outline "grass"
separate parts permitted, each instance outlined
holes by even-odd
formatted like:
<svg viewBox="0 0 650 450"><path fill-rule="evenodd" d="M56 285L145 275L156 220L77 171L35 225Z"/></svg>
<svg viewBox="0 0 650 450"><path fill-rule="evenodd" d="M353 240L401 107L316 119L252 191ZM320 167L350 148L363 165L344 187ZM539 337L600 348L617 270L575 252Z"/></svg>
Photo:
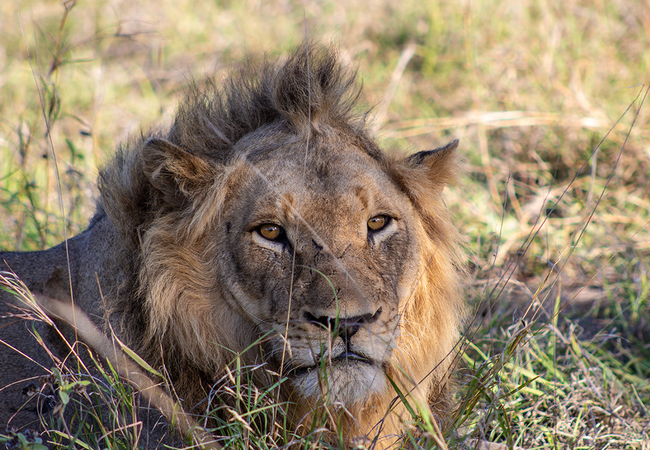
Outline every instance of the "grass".
<svg viewBox="0 0 650 450"><path fill-rule="evenodd" d="M221 73L246 55L281 54L307 34L340 41L345 57L359 64L364 84L364 105L377 105L380 142L384 148L427 149L459 137L469 170L463 186L450 190L447 200L467 238L475 278L470 293L476 311L465 336L463 373L459 378L459 408L445 437L448 448L462 448L468 437L535 449L650 448L650 300L650 228L650 160L649 107L643 103L650 67L650 14L641 2L614 0L606 2L544 1L391 2L384 0L337 2L210 2L166 1L133 3L25 1L0 3L0 249L44 249L84 229L92 212L97 167L111 155L116 142L137 131L169 120L179 93L190 78ZM275 446L295 438L282 433L281 419L267 436L250 424L279 417L262 392L236 397L257 399L249 406L261 419L235 418L216 432L232 436L232 446ZM425 433L413 434L412 443L429 449L439 445L424 424ZM25 448L33 437L14 433L6 438ZM56 434L37 438L56 446ZM134 442L116 440L116 449ZM131 413L116 411L116 417L129 418Z"/></svg>

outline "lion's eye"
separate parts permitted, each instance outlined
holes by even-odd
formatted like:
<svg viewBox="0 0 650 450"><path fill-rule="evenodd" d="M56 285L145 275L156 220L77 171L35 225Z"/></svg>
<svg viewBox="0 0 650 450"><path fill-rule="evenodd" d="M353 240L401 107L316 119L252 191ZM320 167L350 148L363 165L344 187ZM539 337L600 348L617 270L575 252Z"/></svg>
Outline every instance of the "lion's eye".
<svg viewBox="0 0 650 450"><path fill-rule="evenodd" d="M383 215L379 215L373 217L368 220L367 225L369 230L374 231L378 231L385 227L389 223L390 219L388 216Z"/></svg>
<svg viewBox="0 0 650 450"><path fill-rule="evenodd" d="M283 228L278 225L274 224L262 224L258 229L259 234L266 239L271 240L278 240L284 233Z"/></svg>

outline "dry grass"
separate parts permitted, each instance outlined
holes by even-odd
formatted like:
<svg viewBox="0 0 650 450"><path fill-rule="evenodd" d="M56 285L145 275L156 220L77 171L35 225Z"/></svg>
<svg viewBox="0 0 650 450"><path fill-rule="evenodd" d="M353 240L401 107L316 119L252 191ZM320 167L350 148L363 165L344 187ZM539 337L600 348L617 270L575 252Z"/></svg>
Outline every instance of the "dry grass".
<svg viewBox="0 0 650 450"><path fill-rule="evenodd" d="M454 427L445 434L449 447L462 447L467 436L531 448L650 448L650 318L648 268L650 264L650 113L644 102L650 67L650 8L640 1L490 1L438 2L370 0L345 2L212 2L190 1L124 2L107 0L88 3L29 1L0 3L0 248L30 250L48 247L83 229L92 212L96 169L111 154L115 142L170 117L178 94L191 76L219 75L247 54L256 59L266 52L277 56L308 34L340 42L345 57L361 65L366 105L377 105L379 137L384 148L426 149L459 137L470 170L464 187L450 191L448 200L467 238L476 277L472 292L476 316L466 334L465 369L458 395L460 406ZM411 440L416 446L436 447L426 432ZM282 433L256 445L280 445ZM253 406L263 411L269 406L263 402Z"/></svg>

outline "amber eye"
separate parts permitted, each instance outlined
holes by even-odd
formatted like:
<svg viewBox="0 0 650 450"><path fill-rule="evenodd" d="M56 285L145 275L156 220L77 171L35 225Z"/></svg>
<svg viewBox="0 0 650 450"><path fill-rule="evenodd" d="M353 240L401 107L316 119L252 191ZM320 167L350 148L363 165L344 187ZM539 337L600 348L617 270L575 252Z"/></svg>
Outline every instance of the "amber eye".
<svg viewBox="0 0 650 450"><path fill-rule="evenodd" d="M379 215L369 219L367 223L368 228L373 231L378 231L385 227L388 223L389 221L389 217L384 215Z"/></svg>
<svg viewBox="0 0 650 450"><path fill-rule="evenodd" d="M266 239L271 240L276 240L281 237L284 231L279 225L271 224L262 224L258 229L259 234Z"/></svg>

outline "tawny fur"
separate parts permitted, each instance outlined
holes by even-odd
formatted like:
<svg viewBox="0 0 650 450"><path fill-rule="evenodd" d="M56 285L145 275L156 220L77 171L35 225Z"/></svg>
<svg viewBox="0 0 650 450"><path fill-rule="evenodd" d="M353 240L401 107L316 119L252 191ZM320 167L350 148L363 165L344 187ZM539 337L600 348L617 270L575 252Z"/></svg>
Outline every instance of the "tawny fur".
<svg viewBox="0 0 650 450"><path fill-rule="evenodd" d="M293 426L307 429L313 411L328 406L339 432L346 438L380 435L379 446L390 445L409 419L404 406L391 407L396 392L385 379L358 386L350 385L356 374L381 372L392 379L411 402L431 406L437 419L444 421L449 403L448 374L465 309L463 297L464 262L458 234L442 197L444 187L455 182L460 171L454 143L443 148L406 157L384 154L370 136L365 115L353 112L359 92L354 72L340 64L335 51L306 43L285 60L242 68L220 85L208 81L192 86L169 129L151 132L120 147L114 159L100 172L98 211L88 231L70 241L73 279L99 279L103 303L95 282L73 282L73 297L103 325L110 325L154 367L165 367L181 400L194 412L238 351L247 364L266 362L273 372L303 373L283 389L284 400L295 401ZM375 364L342 361L341 366L327 365L334 379L329 390L343 388L346 393L326 392L303 398L316 388L310 369L300 372L315 343L326 343L332 353L344 340L326 327L340 319L352 321L356 337L344 337L347 348L369 357ZM63 265L59 246L39 257L8 253L0 255L34 289L51 293L66 286L52 270L26 274L35 264L43 267ZM256 233L257 217L284 226L287 237L285 243L267 242ZM383 234L365 236L366 221L377 214L392 215L391 224ZM325 406L328 395L343 404Z"/></svg>

